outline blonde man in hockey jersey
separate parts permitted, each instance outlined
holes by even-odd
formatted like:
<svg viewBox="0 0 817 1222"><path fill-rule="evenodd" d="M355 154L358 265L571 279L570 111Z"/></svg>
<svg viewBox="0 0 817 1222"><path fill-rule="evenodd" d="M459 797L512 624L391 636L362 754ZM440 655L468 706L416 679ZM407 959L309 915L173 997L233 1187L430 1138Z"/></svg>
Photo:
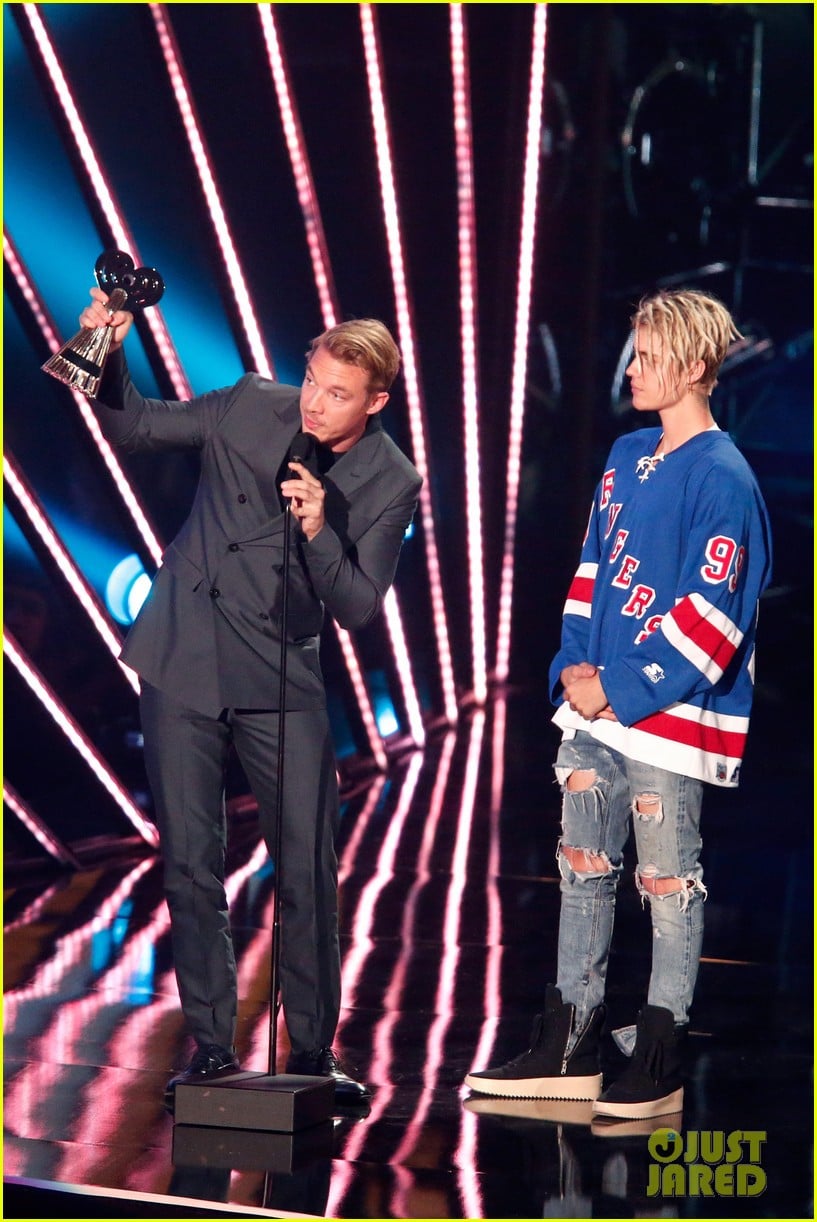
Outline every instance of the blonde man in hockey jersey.
<svg viewBox="0 0 817 1222"><path fill-rule="evenodd" d="M549 672L563 738L554 768L563 793L562 833L558 849L561 897L556 985L549 985L529 1049L505 1065L469 1074L464 1081L474 1091L499 1096L591 1100L594 1115L633 1120L679 1112L683 1103L682 1047L700 959L706 894L701 863L700 813L704 785L737 786L751 707L757 603L770 575L770 530L765 505L749 465L712 417L710 395L736 327L724 305L703 291L660 291L642 300L633 319L634 353L627 370L635 411L658 413L659 425L631 432L615 442L596 491L579 564L564 607L561 647ZM651 973L647 998L635 1025L616 1033L617 1042L632 1057L623 1075L602 1093L599 1052L608 959L624 846L632 826L637 856L635 882L653 924Z"/></svg>

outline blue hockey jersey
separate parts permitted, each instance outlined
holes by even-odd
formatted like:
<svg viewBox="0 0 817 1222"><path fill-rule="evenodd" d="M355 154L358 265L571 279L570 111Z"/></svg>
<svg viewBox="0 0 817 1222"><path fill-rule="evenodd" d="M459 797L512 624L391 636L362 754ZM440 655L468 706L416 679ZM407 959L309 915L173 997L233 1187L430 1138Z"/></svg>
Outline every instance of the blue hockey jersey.
<svg viewBox="0 0 817 1222"><path fill-rule="evenodd" d="M767 511L752 471L727 434L716 428L703 432L657 461L653 456L662 430L649 427L624 436L615 442L594 498L580 561L564 607L561 647L550 669L551 694L561 701L560 673L566 665L588 661L600 668L603 688L618 720L585 720L562 700L553 720L570 736L581 728L627 757L723 786L737 786L751 709L758 600L770 577L771 539Z"/></svg>

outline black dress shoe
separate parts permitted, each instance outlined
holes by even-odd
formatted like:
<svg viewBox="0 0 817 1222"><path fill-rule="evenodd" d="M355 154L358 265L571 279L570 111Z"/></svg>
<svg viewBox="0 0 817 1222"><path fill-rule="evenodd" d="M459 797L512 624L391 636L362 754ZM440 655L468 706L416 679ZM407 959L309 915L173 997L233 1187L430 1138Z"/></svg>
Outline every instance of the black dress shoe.
<svg viewBox="0 0 817 1222"><path fill-rule="evenodd" d="M355 1080L344 1071L339 1059L331 1047L326 1047L313 1052L291 1053L286 1064L286 1073L326 1077L332 1078L335 1085L335 1102L343 1106L363 1104L371 1098L371 1091L366 1085Z"/></svg>
<svg viewBox="0 0 817 1222"><path fill-rule="evenodd" d="M165 1090L166 1096L172 1097L177 1085L205 1081L215 1077L237 1072L241 1069L234 1053L226 1047L216 1044L199 1046L187 1067L168 1081Z"/></svg>

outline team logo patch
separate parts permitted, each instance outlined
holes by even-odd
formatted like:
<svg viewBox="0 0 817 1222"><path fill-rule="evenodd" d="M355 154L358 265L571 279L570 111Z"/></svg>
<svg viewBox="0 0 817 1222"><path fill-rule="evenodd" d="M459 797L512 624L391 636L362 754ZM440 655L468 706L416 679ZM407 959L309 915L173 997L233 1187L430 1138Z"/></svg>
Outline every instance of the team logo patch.
<svg viewBox="0 0 817 1222"><path fill-rule="evenodd" d="M719 781L725 781L727 776L727 769L724 763L720 762L716 764L716 779Z"/></svg>
<svg viewBox="0 0 817 1222"><path fill-rule="evenodd" d="M665 678L665 673L660 665L654 662L643 667L642 671L655 685Z"/></svg>

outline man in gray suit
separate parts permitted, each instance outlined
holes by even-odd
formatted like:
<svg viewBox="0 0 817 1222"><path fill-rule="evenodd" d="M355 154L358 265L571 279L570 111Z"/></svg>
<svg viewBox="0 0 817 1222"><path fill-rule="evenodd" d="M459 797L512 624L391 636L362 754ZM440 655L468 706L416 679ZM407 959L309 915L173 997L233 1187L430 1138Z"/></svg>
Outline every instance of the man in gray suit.
<svg viewBox="0 0 817 1222"><path fill-rule="evenodd" d="M301 391L248 373L233 386L181 402L143 398L131 382L121 345L133 320L129 312L108 313L105 293L96 288L79 321L84 327L112 326L111 352L95 406L104 432L112 443L128 451L199 450L200 480L188 518L167 550L153 587L127 639L121 658L139 674L146 765L160 834L175 967L184 1016L198 1048L189 1065L168 1082L168 1102L177 1083L236 1072L237 972L224 887L225 846L224 779L228 751L232 743L258 803L261 828L268 848L274 850L279 702L281 577L286 497L294 519L288 600L280 967L282 1001L291 1048L286 1071L331 1076L339 1104L366 1101L368 1088L345 1073L332 1046L341 1003L335 842L338 814L336 769L319 658L319 634L325 609L347 630L364 626L377 614L394 577L401 543L414 511L421 482L417 471L381 428L379 417L400 364L400 353L384 324L370 318L338 324L312 341ZM293 440L301 430L317 438L318 473L289 458Z"/></svg>

